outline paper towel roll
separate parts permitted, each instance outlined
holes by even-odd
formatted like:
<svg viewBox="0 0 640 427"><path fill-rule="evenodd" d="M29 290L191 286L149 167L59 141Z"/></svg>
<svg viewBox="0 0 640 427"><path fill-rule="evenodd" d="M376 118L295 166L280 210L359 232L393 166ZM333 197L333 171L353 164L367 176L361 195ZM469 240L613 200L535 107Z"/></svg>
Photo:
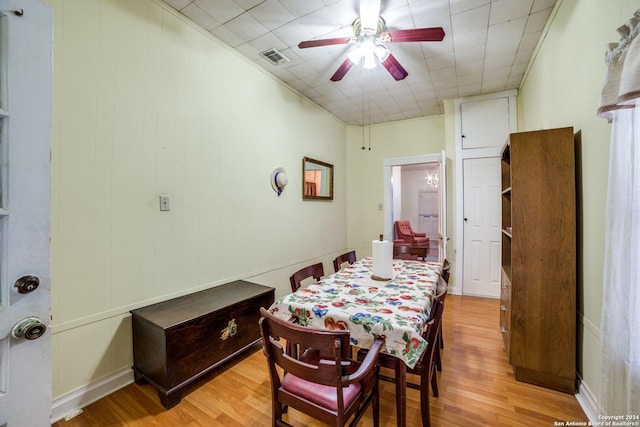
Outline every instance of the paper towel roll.
<svg viewBox="0 0 640 427"><path fill-rule="evenodd" d="M391 279L393 276L393 242L385 240L372 240L372 255L373 261L372 272L372 276L377 276L374 278L385 279Z"/></svg>

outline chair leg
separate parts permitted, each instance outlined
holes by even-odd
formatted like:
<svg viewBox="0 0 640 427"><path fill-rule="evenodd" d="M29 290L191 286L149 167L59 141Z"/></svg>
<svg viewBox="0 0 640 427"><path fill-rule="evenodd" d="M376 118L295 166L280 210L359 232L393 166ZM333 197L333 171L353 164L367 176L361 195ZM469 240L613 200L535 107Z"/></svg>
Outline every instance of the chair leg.
<svg viewBox="0 0 640 427"><path fill-rule="evenodd" d="M438 387L437 382L437 378L435 370L431 366L429 370L429 375L431 379L431 386L433 393L434 397L439 397Z"/></svg>
<svg viewBox="0 0 640 427"><path fill-rule="evenodd" d="M374 390L375 393L372 404L373 416L373 423L374 427L379 427L379 385L376 383Z"/></svg>
<svg viewBox="0 0 640 427"><path fill-rule="evenodd" d="M429 393L428 374L423 373L421 378L420 399L421 414L422 424L423 427L431 427L430 418L430 400Z"/></svg>
<svg viewBox="0 0 640 427"><path fill-rule="evenodd" d="M437 342L434 349L435 353L434 358L434 360L437 370L440 371L442 370L441 363L440 347L439 346Z"/></svg>

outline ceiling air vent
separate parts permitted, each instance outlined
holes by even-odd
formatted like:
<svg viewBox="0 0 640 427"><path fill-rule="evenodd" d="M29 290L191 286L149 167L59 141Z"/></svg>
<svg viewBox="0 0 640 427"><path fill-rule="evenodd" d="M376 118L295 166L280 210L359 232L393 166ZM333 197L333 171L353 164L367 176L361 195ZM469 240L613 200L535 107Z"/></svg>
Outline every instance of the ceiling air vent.
<svg viewBox="0 0 640 427"><path fill-rule="evenodd" d="M290 62L291 61L276 49L273 48L260 53L260 55L269 60L272 64L276 65L280 65L284 63Z"/></svg>

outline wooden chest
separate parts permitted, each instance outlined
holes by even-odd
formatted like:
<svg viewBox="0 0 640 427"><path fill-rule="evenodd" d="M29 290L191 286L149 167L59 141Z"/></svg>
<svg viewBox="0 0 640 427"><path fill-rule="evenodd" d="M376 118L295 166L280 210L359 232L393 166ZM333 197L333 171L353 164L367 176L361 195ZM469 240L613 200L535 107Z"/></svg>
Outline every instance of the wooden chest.
<svg viewBox="0 0 640 427"><path fill-rule="evenodd" d="M132 319L134 374L136 383L141 384L148 382L157 388L162 405L168 409L180 402L185 386L230 359L259 341L260 335L258 324L260 307L268 307L274 302L274 289L245 281L236 281L220 286L131 311Z"/></svg>

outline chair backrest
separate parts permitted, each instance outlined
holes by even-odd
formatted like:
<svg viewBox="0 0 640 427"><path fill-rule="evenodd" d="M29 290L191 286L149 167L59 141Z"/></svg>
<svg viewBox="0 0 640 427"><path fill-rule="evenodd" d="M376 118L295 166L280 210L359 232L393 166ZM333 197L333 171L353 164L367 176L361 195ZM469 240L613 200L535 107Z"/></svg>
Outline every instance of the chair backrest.
<svg viewBox="0 0 640 427"><path fill-rule="evenodd" d="M446 295L448 291L448 284L446 280L445 281L443 277L439 277L437 287L435 299L435 301L441 301L444 305L444 302Z"/></svg>
<svg viewBox="0 0 640 427"><path fill-rule="evenodd" d="M318 282L324 274L323 267L323 263L317 263L301 269L296 272L290 277L290 281L291 287L293 292L300 288L302 281L307 278L312 277Z"/></svg>
<svg viewBox="0 0 640 427"><path fill-rule="evenodd" d="M274 402L280 394L285 375L292 375L307 382L327 386L334 387L336 402L338 402L338 414L333 413L341 419L344 413L343 376L353 368L348 358L350 350L349 339L349 331L334 331L317 329L305 327L274 317L266 308L261 308L261 318L259 322L263 344L263 349L267 359ZM285 341L287 349L291 345L306 349L301 355L287 353L283 345ZM313 410L313 415L324 419L323 411ZM276 367L281 368L282 376Z"/></svg>
<svg viewBox="0 0 640 427"><path fill-rule="evenodd" d="M338 272L340 269L342 264L346 262L350 264L352 264L357 260L355 251L352 251L345 253L337 257L333 260L333 264L335 272Z"/></svg>
<svg viewBox="0 0 640 427"><path fill-rule="evenodd" d="M423 335L427 342L428 343L426 351L423 353L421 361L426 367L426 363L431 363L434 353L434 348L438 345L437 338L440 328L441 328L444 305L443 301L436 299L433 304L429 321L426 325Z"/></svg>
<svg viewBox="0 0 640 427"><path fill-rule="evenodd" d="M410 222L407 220L398 220L400 221L395 221L394 226L395 231L396 235L396 239L401 239L408 243L413 243L413 232L411 228Z"/></svg>
<svg viewBox="0 0 640 427"><path fill-rule="evenodd" d="M443 262L442 272L441 276L447 283L449 282L450 270L451 266L448 260L445 258Z"/></svg>

